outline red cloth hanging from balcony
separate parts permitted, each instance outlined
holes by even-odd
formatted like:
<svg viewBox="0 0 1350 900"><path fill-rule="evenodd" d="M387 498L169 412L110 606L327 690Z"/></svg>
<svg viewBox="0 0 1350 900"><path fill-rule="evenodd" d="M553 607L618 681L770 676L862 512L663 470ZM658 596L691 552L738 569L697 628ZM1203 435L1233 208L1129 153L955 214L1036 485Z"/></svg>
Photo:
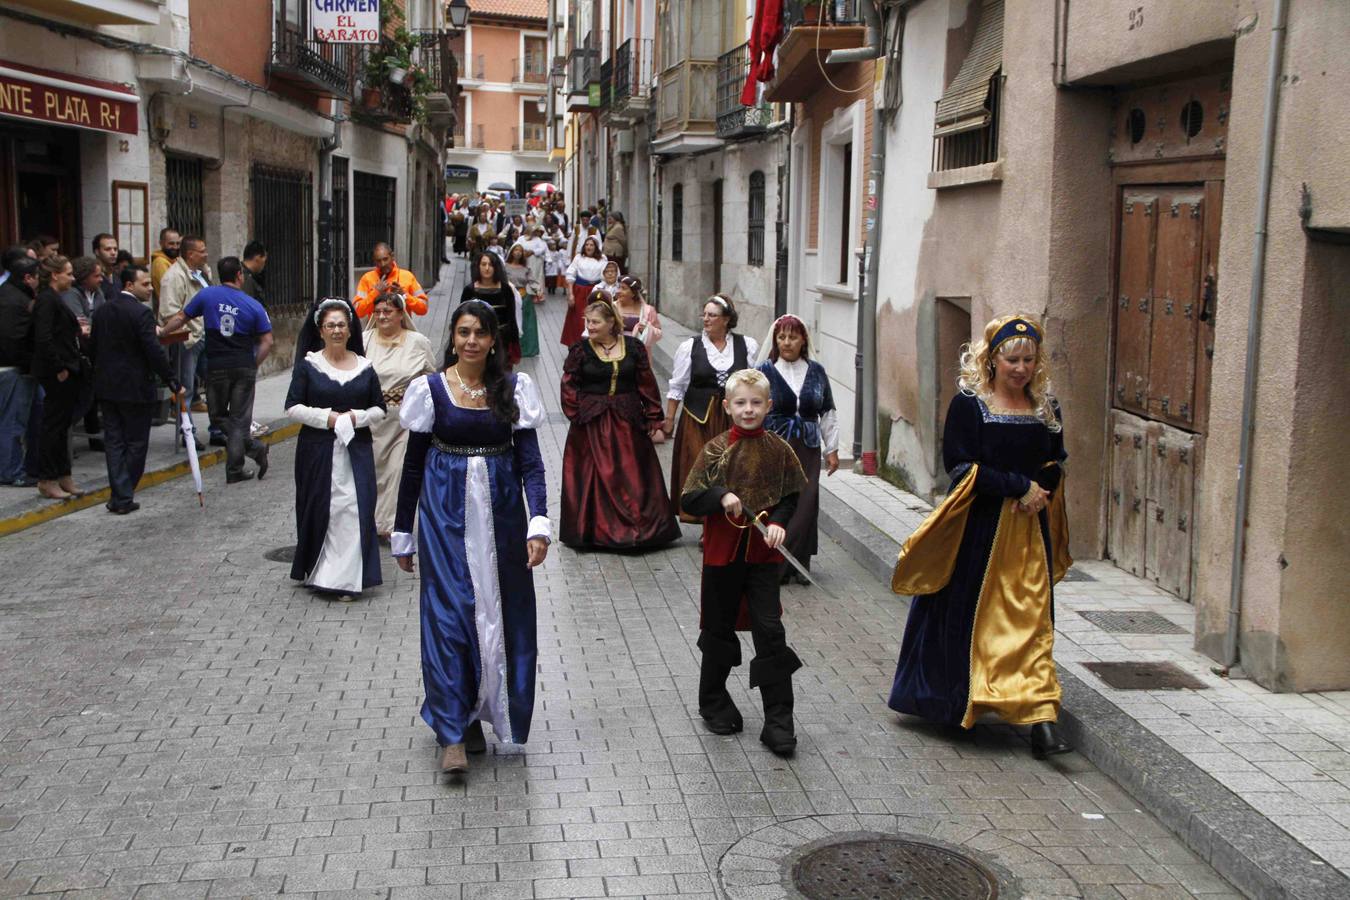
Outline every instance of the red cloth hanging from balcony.
<svg viewBox="0 0 1350 900"><path fill-rule="evenodd" d="M775 51L783 36L783 14L784 0L757 0L754 22L748 43L748 55L749 61L747 77L740 99L741 105L752 107L757 104L757 82L769 82L775 73L773 61Z"/></svg>

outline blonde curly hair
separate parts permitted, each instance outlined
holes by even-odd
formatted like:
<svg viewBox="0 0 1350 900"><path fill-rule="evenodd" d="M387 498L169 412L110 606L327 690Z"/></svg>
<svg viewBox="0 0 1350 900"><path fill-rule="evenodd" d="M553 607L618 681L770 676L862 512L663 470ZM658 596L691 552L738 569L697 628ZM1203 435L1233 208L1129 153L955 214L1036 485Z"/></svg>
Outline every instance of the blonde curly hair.
<svg viewBox="0 0 1350 900"><path fill-rule="evenodd" d="M1022 320L1032 326L1038 334L1045 334L1041 324L1035 317L1024 314L1014 314L993 319L985 326L983 339L962 345L957 386L961 393L979 398L987 402L993 393L994 361L990 346L998 332L1011 321ZM997 348L996 355L1032 351L1036 353L1036 369L1026 389L1037 416L1052 431L1060 431L1062 427L1055 410L1055 401L1046 354L1042 350L1042 346L1032 336L1019 336L1006 339Z"/></svg>

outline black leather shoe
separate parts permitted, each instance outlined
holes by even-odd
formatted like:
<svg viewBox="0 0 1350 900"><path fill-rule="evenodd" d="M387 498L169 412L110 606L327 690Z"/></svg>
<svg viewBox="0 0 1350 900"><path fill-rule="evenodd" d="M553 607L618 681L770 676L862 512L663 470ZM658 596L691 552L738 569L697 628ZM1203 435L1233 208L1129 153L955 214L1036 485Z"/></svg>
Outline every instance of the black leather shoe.
<svg viewBox="0 0 1350 900"><path fill-rule="evenodd" d="M480 754L486 752L486 741L481 722L475 719L468 727L465 732L463 741L465 752L473 754Z"/></svg>
<svg viewBox="0 0 1350 900"><path fill-rule="evenodd" d="M1070 752L1073 748L1062 738L1054 722L1042 722L1031 725L1031 743L1033 755L1036 759L1044 759L1049 756Z"/></svg>
<svg viewBox="0 0 1350 900"><path fill-rule="evenodd" d="M140 504L133 501L125 505L119 506L114 506L110 503L105 505L109 512L116 515L127 515L140 509Z"/></svg>
<svg viewBox="0 0 1350 900"><path fill-rule="evenodd" d="M227 475L226 484L233 484L246 481L251 480L255 477L255 473L247 470L238 475Z"/></svg>
<svg viewBox="0 0 1350 900"><path fill-rule="evenodd" d="M713 714L704 716L707 727L710 732L717 735L729 735L738 733L743 730L743 719L738 709L729 700L727 705Z"/></svg>

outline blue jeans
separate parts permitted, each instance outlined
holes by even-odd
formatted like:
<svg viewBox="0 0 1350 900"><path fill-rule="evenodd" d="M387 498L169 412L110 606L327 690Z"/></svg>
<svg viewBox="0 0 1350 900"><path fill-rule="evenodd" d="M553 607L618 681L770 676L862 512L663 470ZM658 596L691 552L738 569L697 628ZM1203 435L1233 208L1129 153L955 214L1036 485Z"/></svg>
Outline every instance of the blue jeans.
<svg viewBox="0 0 1350 900"><path fill-rule="evenodd" d="M204 341L198 341L195 345L176 344L171 347L170 362L175 370L178 381L187 391L187 399L189 404L193 401L197 385L197 374L198 364L203 354L204 346Z"/></svg>
<svg viewBox="0 0 1350 900"><path fill-rule="evenodd" d="M25 457L24 446L34 394L37 388L37 381L13 368L2 368L0 372L0 483L8 484L23 478L25 474Z"/></svg>

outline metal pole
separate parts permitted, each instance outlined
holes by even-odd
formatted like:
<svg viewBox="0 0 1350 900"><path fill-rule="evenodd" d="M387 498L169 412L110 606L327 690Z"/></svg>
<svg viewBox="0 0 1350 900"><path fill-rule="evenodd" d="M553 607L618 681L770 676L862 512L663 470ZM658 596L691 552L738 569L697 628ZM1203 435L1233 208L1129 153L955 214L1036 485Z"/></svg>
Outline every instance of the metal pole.
<svg viewBox="0 0 1350 900"><path fill-rule="evenodd" d="M1246 521L1250 496L1250 463L1253 429L1267 237L1267 230L1280 85L1287 21L1287 0L1276 0L1273 16L1269 70L1267 78L1255 230L1254 231L1245 359L1245 371L1234 521L1234 534L1227 630L1225 637L1223 665L1230 668L1237 664L1239 652L1238 642L1245 570Z"/></svg>

